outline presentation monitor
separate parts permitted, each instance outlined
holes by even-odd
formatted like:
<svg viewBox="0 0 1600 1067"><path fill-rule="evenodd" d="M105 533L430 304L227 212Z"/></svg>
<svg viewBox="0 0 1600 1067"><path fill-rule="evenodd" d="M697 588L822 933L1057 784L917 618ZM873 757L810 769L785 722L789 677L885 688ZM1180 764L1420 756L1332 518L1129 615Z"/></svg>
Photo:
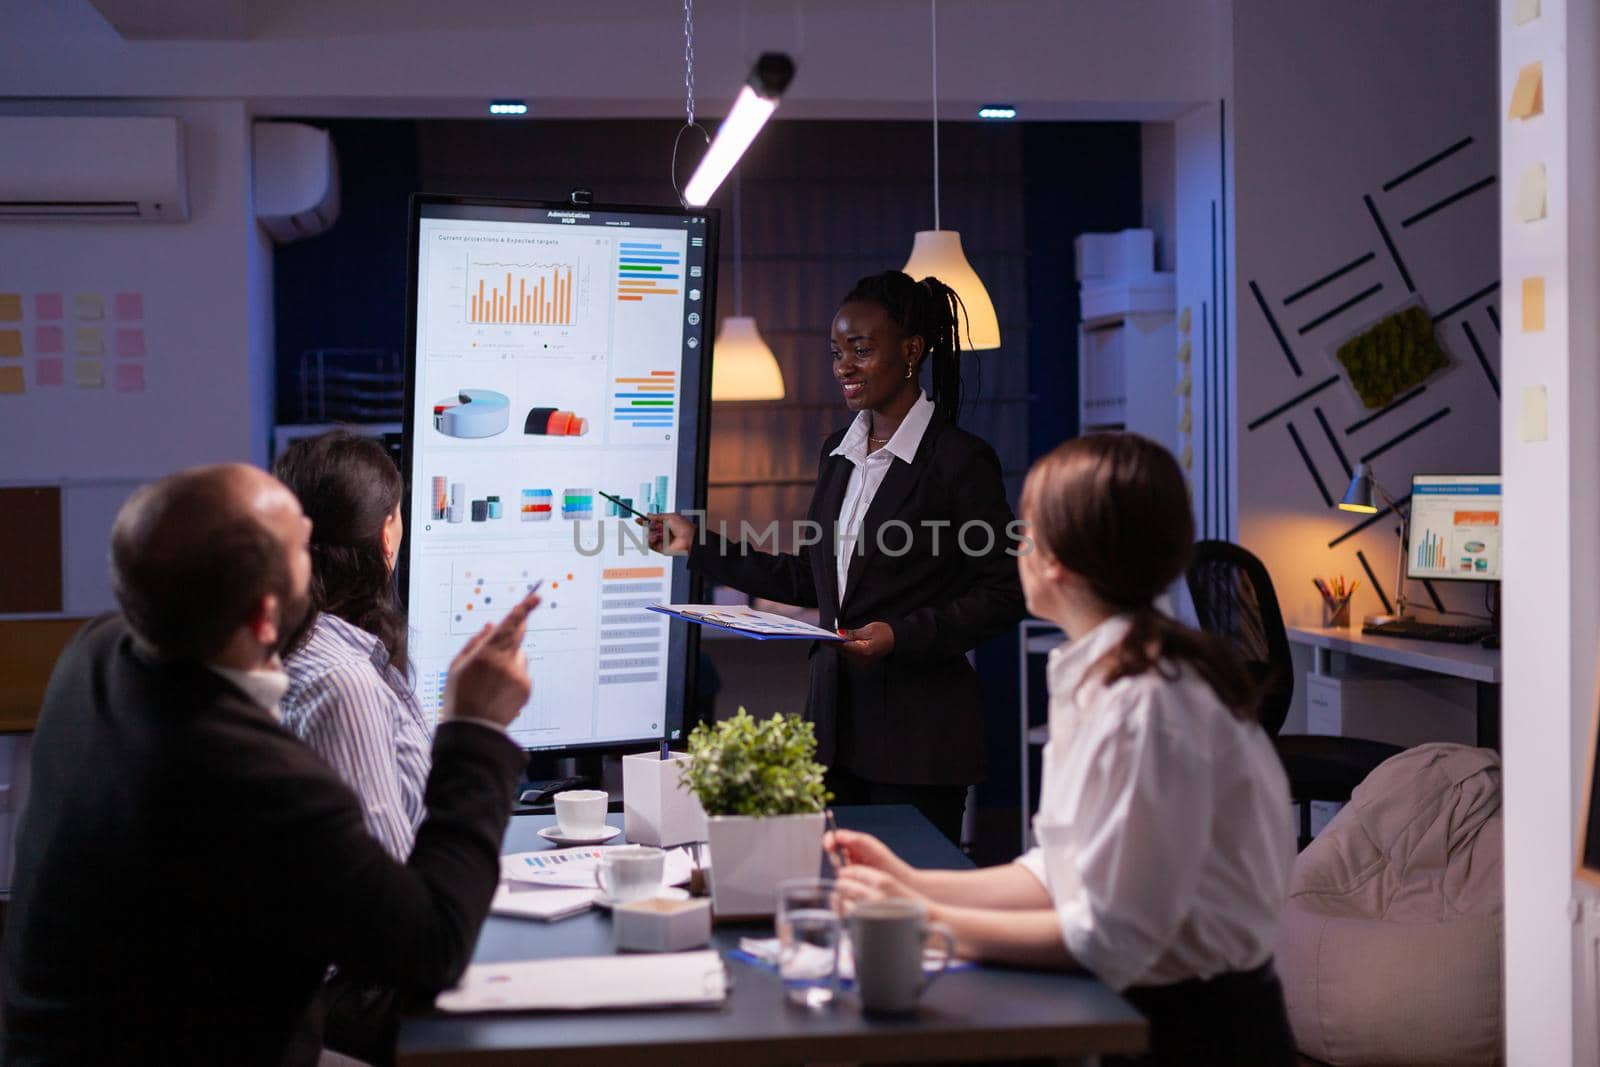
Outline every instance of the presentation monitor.
<svg viewBox="0 0 1600 1067"><path fill-rule="evenodd" d="M409 614L414 685L423 710L437 720L452 659L470 636L498 618L537 582L542 603L529 618L525 643L533 694L510 729L513 740L532 752L628 750L680 736L695 645L689 631L646 605L690 599L685 561L649 552L631 515L703 506L718 228L715 211L418 195L411 205L404 467L409 489L402 588Z"/></svg>
<svg viewBox="0 0 1600 1067"><path fill-rule="evenodd" d="M1488 581L1500 581L1502 561L1502 504L1500 475L1415 475L1412 483L1407 576L1414 579Z"/></svg>

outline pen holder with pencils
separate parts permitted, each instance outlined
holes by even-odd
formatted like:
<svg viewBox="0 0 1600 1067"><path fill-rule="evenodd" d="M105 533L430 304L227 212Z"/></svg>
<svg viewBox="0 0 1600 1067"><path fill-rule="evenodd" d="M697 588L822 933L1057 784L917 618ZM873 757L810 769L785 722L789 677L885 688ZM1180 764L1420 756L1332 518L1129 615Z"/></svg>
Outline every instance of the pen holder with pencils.
<svg viewBox="0 0 1600 1067"><path fill-rule="evenodd" d="M1351 624L1350 606L1352 597L1348 595L1339 599L1323 598L1322 619L1324 628L1349 628Z"/></svg>

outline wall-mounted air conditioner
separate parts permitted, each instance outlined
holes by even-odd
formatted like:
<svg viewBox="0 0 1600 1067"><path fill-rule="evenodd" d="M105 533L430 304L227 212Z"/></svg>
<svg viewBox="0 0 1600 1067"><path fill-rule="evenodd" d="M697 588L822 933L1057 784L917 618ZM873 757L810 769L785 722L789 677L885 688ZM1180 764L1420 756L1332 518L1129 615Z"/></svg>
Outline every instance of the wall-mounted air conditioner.
<svg viewBox="0 0 1600 1067"><path fill-rule="evenodd" d="M255 210L260 225L280 245L323 232L335 223L340 209L338 163L330 135L323 129L293 122L257 122L253 128L253 191Z"/></svg>
<svg viewBox="0 0 1600 1067"><path fill-rule="evenodd" d="M183 128L177 117L114 117L54 116L50 117L0 117L0 220L119 221L179 222L188 218Z"/></svg>

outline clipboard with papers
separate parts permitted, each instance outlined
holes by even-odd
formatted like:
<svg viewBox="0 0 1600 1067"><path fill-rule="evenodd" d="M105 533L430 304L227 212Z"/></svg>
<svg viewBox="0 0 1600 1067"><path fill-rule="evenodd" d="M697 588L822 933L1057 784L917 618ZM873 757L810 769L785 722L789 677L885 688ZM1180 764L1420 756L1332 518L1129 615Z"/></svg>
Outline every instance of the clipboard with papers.
<svg viewBox="0 0 1600 1067"><path fill-rule="evenodd" d="M668 615L698 625L708 626L760 640L812 640L840 642L846 640L837 633L779 614L743 607L712 604L655 604L647 606L649 610Z"/></svg>

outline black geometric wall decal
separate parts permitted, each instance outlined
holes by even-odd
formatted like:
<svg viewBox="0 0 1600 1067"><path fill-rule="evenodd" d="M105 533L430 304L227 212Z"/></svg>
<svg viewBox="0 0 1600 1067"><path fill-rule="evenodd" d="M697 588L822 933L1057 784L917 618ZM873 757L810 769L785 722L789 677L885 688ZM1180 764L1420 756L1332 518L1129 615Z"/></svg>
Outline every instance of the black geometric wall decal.
<svg viewBox="0 0 1600 1067"><path fill-rule="evenodd" d="M1333 499L1315 466L1295 426L1292 422L1287 425L1289 433L1303 461L1327 507L1331 508L1335 505Z"/></svg>
<svg viewBox="0 0 1600 1067"><path fill-rule="evenodd" d="M1383 184L1382 191L1389 192L1411 178L1419 174L1457 152L1473 144L1473 138L1469 136L1411 168L1392 180Z"/></svg>
<svg viewBox="0 0 1600 1067"><path fill-rule="evenodd" d="M1381 237L1396 266L1409 293L1414 293L1416 288L1380 215L1370 195L1364 195L1363 200L1373 220L1379 231Z"/></svg>
<svg viewBox="0 0 1600 1067"><path fill-rule="evenodd" d="M1314 409L1315 415L1330 445L1334 451L1344 469L1347 478L1353 476L1353 470L1341 446L1337 440L1321 407L1317 405Z"/></svg>
<svg viewBox="0 0 1600 1067"><path fill-rule="evenodd" d="M1386 506L1378 512L1361 521L1333 539L1328 544L1328 548L1333 548L1347 540L1359 534L1391 514L1392 509ZM1410 493L1396 500L1397 506L1405 507L1411 498Z"/></svg>
<svg viewBox="0 0 1600 1067"><path fill-rule="evenodd" d="M1501 396L1500 385L1484 350L1481 346L1469 322L1464 321L1461 326L1491 387L1497 398Z"/></svg>
<svg viewBox="0 0 1600 1067"><path fill-rule="evenodd" d="M1388 414L1425 392L1426 386L1419 386L1378 411L1354 422L1345 428L1346 435L1350 435Z"/></svg>
<svg viewBox="0 0 1600 1067"><path fill-rule="evenodd" d="M1491 176L1482 179L1468 187L1453 194L1403 220L1401 224L1403 228L1408 228L1450 205L1494 184L1495 178Z"/></svg>
<svg viewBox="0 0 1600 1067"><path fill-rule="evenodd" d="M1427 579L1420 579L1420 582L1429 596L1436 611L1440 614L1445 614L1445 609L1444 604L1438 595L1431 581Z"/></svg>
<svg viewBox="0 0 1600 1067"><path fill-rule="evenodd" d="M1315 385L1263 414L1247 425L1247 431L1253 431L1272 419L1325 389L1337 383L1341 378L1336 374Z"/></svg>
<svg viewBox="0 0 1600 1067"><path fill-rule="evenodd" d="M1375 258L1375 253L1367 252L1361 256L1313 282L1283 299L1284 306L1291 305L1306 295L1369 262Z"/></svg>
<svg viewBox="0 0 1600 1067"><path fill-rule="evenodd" d="M1486 310L1497 334L1501 332L1500 320L1495 306L1491 304L1487 306Z"/></svg>
<svg viewBox="0 0 1600 1067"><path fill-rule="evenodd" d="M1393 611L1391 604L1363 551L1358 550L1356 555L1366 574L1374 592L1378 595L1382 604L1384 614L1389 614Z"/></svg>
<svg viewBox="0 0 1600 1067"><path fill-rule="evenodd" d="M1499 282L1497 281L1452 305L1434 316L1432 321L1436 324L1446 318L1470 306L1499 289Z"/></svg>
<svg viewBox="0 0 1600 1067"><path fill-rule="evenodd" d="M1298 334L1302 336L1334 317L1382 290L1382 283L1377 283L1372 286L1313 320L1298 329Z"/></svg>
<svg viewBox="0 0 1600 1067"><path fill-rule="evenodd" d="M1447 406L1413 426L1368 452L1360 457L1361 462L1366 463L1377 457L1442 419L1451 413L1451 408Z"/></svg>
<svg viewBox="0 0 1600 1067"><path fill-rule="evenodd" d="M1262 313L1266 319L1296 377L1302 376L1303 372L1280 328L1272 315L1257 283L1252 279L1248 284Z"/></svg>

